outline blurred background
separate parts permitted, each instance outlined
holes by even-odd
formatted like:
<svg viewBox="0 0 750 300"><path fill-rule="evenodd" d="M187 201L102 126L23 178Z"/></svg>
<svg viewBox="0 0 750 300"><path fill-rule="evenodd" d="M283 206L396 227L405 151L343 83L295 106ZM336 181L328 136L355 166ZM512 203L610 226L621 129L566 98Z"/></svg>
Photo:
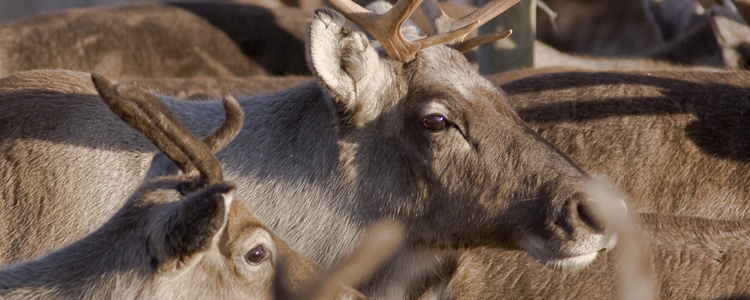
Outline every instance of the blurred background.
<svg viewBox="0 0 750 300"><path fill-rule="evenodd" d="M647 69L689 66L735 69L747 69L750 55L750 28L745 20L750 16L750 0L523 0L508 11L481 28L480 32L500 32L511 28L515 32L508 38L481 46L478 50L465 53L470 61L477 63L480 72L486 74L531 67L568 66L587 69L614 70ZM181 2L242 3L268 10L272 18L249 17L245 12L234 11L233 19L226 15L213 16L236 26L268 26L260 23L276 22L283 32L262 40L263 44L271 42L279 45L274 51L290 52L303 44L305 21L315 8L322 6L326 0L185 0ZM68 9L94 6L157 2L152 0L0 0L0 26L7 27L22 19L37 15ZM460 17L491 0L451 0L442 4L444 9L451 17ZM220 27L236 42L256 38L260 44L265 29L230 32ZM298 38L295 48L277 41L281 35L289 35ZM190 12L209 21L208 12L194 8ZM414 18L419 26L429 31L429 25L418 20L420 12L416 12ZM259 45L239 45L248 54ZM46 53L62 53L67 49L50 49ZM287 71L272 70L271 74L282 75ZM292 74L305 74L304 70L293 70ZM363 5L373 0L354 0ZM71 23L69 32L80 26ZM61 65L43 67L71 67ZM164 18L163 23L173 22Z"/></svg>

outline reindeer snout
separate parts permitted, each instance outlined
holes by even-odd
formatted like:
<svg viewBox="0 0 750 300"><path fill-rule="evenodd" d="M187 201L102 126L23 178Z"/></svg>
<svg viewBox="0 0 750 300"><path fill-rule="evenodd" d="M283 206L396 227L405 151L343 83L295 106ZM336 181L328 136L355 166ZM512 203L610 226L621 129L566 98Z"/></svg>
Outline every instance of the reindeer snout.
<svg viewBox="0 0 750 300"><path fill-rule="evenodd" d="M567 235L576 239L588 239L587 236L598 236L605 235L608 227L607 220L603 218L599 212L598 203L586 194L582 192L575 192L566 199L552 217L558 234Z"/></svg>

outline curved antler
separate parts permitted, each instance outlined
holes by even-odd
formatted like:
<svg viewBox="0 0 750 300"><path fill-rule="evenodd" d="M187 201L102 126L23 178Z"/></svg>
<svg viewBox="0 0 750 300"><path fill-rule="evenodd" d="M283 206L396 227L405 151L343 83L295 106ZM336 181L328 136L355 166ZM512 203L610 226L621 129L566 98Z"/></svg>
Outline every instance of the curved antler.
<svg viewBox="0 0 750 300"><path fill-rule="evenodd" d="M207 145L193 134L184 124L177 119L161 101L152 94L134 86L120 84L116 85L110 80L101 74L92 74L92 80L97 90L107 105L124 121L147 137L161 151L175 163L185 174L189 174L197 170L201 176L200 185L210 185L223 181L222 167Z"/></svg>
<svg viewBox="0 0 750 300"><path fill-rule="evenodd" d="M350 0L330 0L331 5L344 15L344 16L372 34L381 44L388 55L393 58L403 62L407 62L413 60L417 52L422 49L430 46L443 43L460 38L471 32L479 27L480 22L470 22L460 28L414 41L409 40L401 34L400 28L403 24L422 2L422 0L399 0L387 13L381 14L374 13L359 5Z"/></svg>
<svg viewBox="0 0 750 300"><path fill-rule="evenodd" d="M434 34L440 34L444 32L449 32L476 22L483 24L491 20L522 0L494 0L480 7L473 12L459 19L455 19L448 16L441 8L437 0L424 0L421 9L426 17L429 21ZM458 49L464 49L459 51L463 52L479 45L501 39L510 35L513 31L509 30L501 33L491 33L478 36L466 41L459 39L451 46Z"/></svg>
<svg viewBox="0 0 750 300"><path fill-rule="evenodd" d="M225 112L225 120L221 127L202 140L207 144L212 153L216 153L228 145L232 141L233 141L242 129L244 118L244 112L235 98L231 95L227 94L223 99L223 104Z"/></svg>

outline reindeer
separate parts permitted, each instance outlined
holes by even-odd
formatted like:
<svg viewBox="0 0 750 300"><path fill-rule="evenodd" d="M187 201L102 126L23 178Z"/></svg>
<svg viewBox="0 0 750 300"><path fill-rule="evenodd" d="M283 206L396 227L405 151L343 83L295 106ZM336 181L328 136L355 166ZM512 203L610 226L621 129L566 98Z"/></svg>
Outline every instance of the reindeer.
<svg viewBox="0 0 750 300"><path fill-rule="evenodd" d="M16 265L0 271L0 299L81 299L88 298L149 299L175 298L268 299L282 295L305 294L300 289L316 281L322 273L314 263L293 250L259 221L247 204L235 200L236 186L224 180L221 166L212 153L226 146L241 130L244 116L239 104L231 97L226 97L222 103L227 112L224 125L205 139L205 143L193 135L155 98L133 86L122 85L108 90L115 93L102 95L107 104L117 115L152 141L174 165L157 171L164 174L141 184L120 210L100 228L81 240L34 261ZM341 299L364 298L361 294L334 282L328 284L336 288L331 295ZM104 87L112 84L100 77L94 77Z"/></svg>
<svg viewBox="0 0 750 300"><path fill-rule="evenodd" d="M293 74L310 75L304 56L305 23L311 14L295 8L282 6L270 8L255 5L207 3L141 3L118 6L72 9L22 20L0 27L0 75L5 76L22 70L59 68L102 72L110 76L161 77L282 75Z"/></svg>
<svg viewBox="0 0 750 300"><path fill-rule="evenodd" d="M475 72L459 52L446 46L513 3L500 1L438 29L439 34L418 41L414 28L400 26L420 3L401 1L380 17L346 1L333 4L379 39L372 42L362 31L348 27L343 15L328 9L318 10L309 23L307 57L316 81L271 95L238 99L247 117L238 138L217 154L227 179L237 183L238 195L249 202L261 220L290 245L325 268L352 251L367 226L376 220L391 219L404 224L406 239L403 247L359 290L371 297L401 297L415 290L391 289L397 283L417 281L421 271L430 272L442 253L478 246L522 249L560 269L581 268L614 243L608 231L592 214L589 205L595 201L581 187L592 178L522 122L510 107L504 94ZM129 128L113 123L87 81L54 78L48 70L43 83L6 88L3 96L0 169L7 180L2 203L18 203L17 215L6 219L2 235L14 249L2 249L8 261L28 259L65 244L68 236L80 237L113 212L116 199L132 191L136 182L146 174L155 150ZM216 101L189 102L161 96L162 100L191 131L204 136L221 122ZM53 174L76 174L45 180L45 188L38 188L40 181ZM54 218L61 210L70 216L79 211L77 218ZM66 229L66 234L44 230L52 226ZM469 39L455 46L461 49L477 40ZM384 13L385 4L374 8ZM108 194L107 203L97 200ZM13 235L4 228L16 228ZM48 113L55 118L39 118Z"/></svg>
<svg viewBox="0 0 750 300"><path fill-rule="evenodd" d="M507 92L518 114L537 131L583 167L609 182L630 197L629 205L634 211L728 219L746 219L750 210L750 183L747 179L750 142L746 133L750 111L750 75L746 72L677 71L625 72L587 72L579 71L536 75L500 84L502 89ZM488 78L492 81L506 80L499 76Z"/></svg>

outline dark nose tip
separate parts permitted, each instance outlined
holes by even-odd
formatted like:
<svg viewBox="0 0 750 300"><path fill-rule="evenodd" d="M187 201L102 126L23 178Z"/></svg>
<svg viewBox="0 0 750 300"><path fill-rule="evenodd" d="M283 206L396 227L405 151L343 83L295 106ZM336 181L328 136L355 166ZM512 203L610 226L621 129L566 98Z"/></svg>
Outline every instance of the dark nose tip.
<svg viewBox="0 0 750 300"><path fill-rule="evenodd" d="M594 231L598 233L601 233L605 231L605 227L599 216L597 214L592 206L592 205L596 205L590 200L583 200L578 202L577 207L577 213L578 217L581 222L589 227Z"/></svg>

